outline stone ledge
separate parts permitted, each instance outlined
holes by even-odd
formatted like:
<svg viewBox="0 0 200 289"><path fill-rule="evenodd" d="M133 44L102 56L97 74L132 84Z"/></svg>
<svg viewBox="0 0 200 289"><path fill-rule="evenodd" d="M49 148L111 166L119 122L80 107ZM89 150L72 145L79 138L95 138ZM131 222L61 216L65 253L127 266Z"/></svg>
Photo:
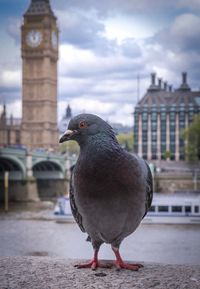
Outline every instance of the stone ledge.
<svg viewBox="0 0 200 289"><path fill-rule="evenodd" d="M57 259L45 257L0 257L0 289L66 289L70 288L89 289L95 288L100 289L148 289L152 288L159 289L196 289L200 288L200 265L169 265L153 264L147 263L137 272L125 270L118 271L114 268L110 269L98 269L96 272L89 269L77 269L72 266L78 261L73 260ZM97 273L106 273L99 276L94 275Z"/></svg>

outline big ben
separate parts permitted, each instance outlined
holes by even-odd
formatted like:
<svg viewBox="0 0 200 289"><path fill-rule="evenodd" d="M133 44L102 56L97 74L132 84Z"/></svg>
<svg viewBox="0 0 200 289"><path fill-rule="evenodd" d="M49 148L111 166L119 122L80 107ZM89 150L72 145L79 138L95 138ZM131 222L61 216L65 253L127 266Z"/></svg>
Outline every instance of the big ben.
<svg viewBox="0 0 200 289"><path fill-rule="evenodd" d="M38 148L51 148L56 149L58 142L57 115L57 72L58 50L58 33L57 20L50 6L49 0L32 0L28 9L24 15L24 21L21 28L22 52L22 139L21 143L31 149Z"/></svg>

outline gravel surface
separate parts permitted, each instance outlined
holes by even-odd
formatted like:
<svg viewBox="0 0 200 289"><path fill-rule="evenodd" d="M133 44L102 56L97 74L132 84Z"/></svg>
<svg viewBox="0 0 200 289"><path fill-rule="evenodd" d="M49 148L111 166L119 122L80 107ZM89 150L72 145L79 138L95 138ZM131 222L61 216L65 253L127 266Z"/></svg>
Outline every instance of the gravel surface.
<svg viewBox="0 0 200 289"><path fill-rule="evenodd" d="M94 288L101 289L129 289L127 288L148 289L152 288L161 289L200 289L200 265L172 265L146 264L137 272L125 270L117 271L114 266L112 269L98 269L97 271L93 271L90 269L77 269L73 266L77 261L58 259L54 259L47 257L0 257L0 289L64 289L71 288L90 289Z"/></svg>

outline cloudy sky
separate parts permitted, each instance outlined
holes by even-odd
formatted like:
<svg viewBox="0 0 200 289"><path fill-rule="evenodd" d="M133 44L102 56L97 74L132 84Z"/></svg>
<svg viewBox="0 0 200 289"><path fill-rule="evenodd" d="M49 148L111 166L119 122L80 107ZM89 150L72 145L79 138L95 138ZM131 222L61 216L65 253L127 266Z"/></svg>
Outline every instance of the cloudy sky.
<svg viewBox="0 0 200 289"><path fill-rule="evenodd" d="M139 98L143 96L150 83L150 74L153 70L160 77L176 88L181 84L181 71L188 71L188 83L195 90L200 89L200 0L70 0L51 0L51 5L58 19L58 23L60 30L59 65L58 82L59 80L58 93L59 101L58 105L59 119L61 118L68 103L70 104L74 115L83 112L95 113L109 121L132 125L133 121L131 115L138 98L138 90L137 79L139 74L140 80ZM12 114L16 117L21 117L21 68L20 45L20 26L23 14L29 6L30 0L0 0L0 19L1 23L0 30L1 43L0 50L0 104L7 103L8 114Z"/></svg>

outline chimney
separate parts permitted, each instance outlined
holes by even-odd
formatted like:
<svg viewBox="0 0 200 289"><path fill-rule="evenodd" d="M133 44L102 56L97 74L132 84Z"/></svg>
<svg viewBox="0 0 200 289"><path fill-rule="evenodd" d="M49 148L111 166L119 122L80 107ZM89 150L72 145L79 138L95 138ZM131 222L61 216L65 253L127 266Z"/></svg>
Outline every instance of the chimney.
<svg viewBox="0 0 200 289"><path fill-rule="evenodd" d="M179 90L186 91L190 91L191 90L188 84L187 83L187 72L182 72L182 84L180 86Z"/></svg>
<svg viewBox="0 0 200 289"><path fill-rule="evenodd" d="M154 86L155 86L155 83L156 73L151 73L151 85Z"/></svg>
<svg viewBox="0 0 200 289"><path fill-rule="evenodd" d="M169 92L172 92L172 85L169 85Z"/></svg>
<svg viewBox="0 0 200 289"><path fill-rule="evenodd" d="M151 73L151 83L148 89L148 92L152 92L159 91L159 88L156 84L156 73Z"/></svg>
<svg viewBox="0 0 200 289"><path fill-rule="evenodd" d="M167 91L167 82L164 82L164 91Z"/></svg>
<svg viewBox="0 0 200 289"><path fill-rule="evenodd" d="M158 86L161 91L162 88L162 78L158 78Z"/></svg>
<svg viewBox="0 0 200 289"><path fill-rule="evenodd" d="M186 72L182 72L182 83L183 85L187 84L187 73Z"/></svg>

